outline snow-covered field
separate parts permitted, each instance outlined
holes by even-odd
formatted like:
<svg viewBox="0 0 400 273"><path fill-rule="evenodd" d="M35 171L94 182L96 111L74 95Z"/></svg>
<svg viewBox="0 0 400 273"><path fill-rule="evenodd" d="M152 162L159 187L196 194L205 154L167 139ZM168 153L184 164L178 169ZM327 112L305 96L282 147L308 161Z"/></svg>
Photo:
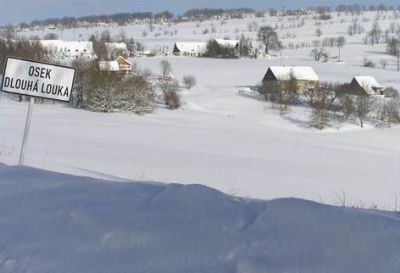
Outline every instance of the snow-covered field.
<svg viewBox="0 0 400 273"><path fill-rule="evenodd" d="M232 194L248 197L266 199L282 197L299 197L331 203L339 201L336 195L345 192L348 204L368 207L375 203L382 208L393 209L396 195L399 191L400 176L398 166L400 159L399 127L388 129L378 129L371 125L362 130L355 124L343 125L340 129L332 128L321 132L307 128L309 110L295 107L290 114L282 117L254 94L249 93L239 94L238 90L258 83L269 65L279 63L281 59L261 60L225 60L169 57L176 77L180 79L185 73L197 76L198 86L189 91L182 91L183 108L174 112L159 107L152 115L140 116L120 113L108 114L96 113L55 105L35 105L26 161L27 165L53 170L99 177L119 177L125 179L204 184ZM18 158L27 104L15 102L3 97L0 101L0 161L9 164L15 164ZM330 63L313 66L322 79L346 80L349 66ZM398 83L397 72L376 70L375 77L384 84ZM161 58L144 58L137 60L139 67L157 71ZM290 57L292 64L312 64L299 58ZM370 69L358 67L353 70L362 73L371 73Z"/></svg>
<svg viewBox="0 0 400 273"><path fill-rule="evenodd" d="M310 52L311 48L285 49L268 59L245 59L229 60L183 57L130 58L141 70L150 69L155 77L160 74L160 61L166 59L172 64L174 76L180 81L184 75L195 75L198 85L189 91L181 90L182 108L171 112L158 104L153 113L142 116L126 113L98 113L75 109L63 104L35 104L25 162L28 167L15 167L18 160L28 105L0 93L0 273L132 273L209 273L299 273L400 273L400 220L398 212L388 212L400 207L400 126L396 125L389 129L368 121L362 130L354 119L347 123L332 122L331 127L322 131L308 128L310 109L300 106L291 108L289 113L281 115L249 88L260 83L268 67L274 65L312 66L322 81L348 83L356 75L371 75L385 87L392 86L400 90L400 73L396 71L396 59L386 54L384 45L372 46L362 44L363 34L349 37L342 51L342 62L338 63L337 48L329 48L330 60L325 63L313 61ZM255 33L248 30L248 23L278 25L278 32L285 45L306 43L346 34L347 27L355 17L335 14L334 19L319 26L324 35L315 37L315 22L311 16L283 18L247 18L242 20L212 21L157 25L152 33L146 24L108 28L115 36L122 30L151 49L167 46L171 50L175 41L205 41L211 37L236 39L240 34L255 38ZM367 12L357 18L367 31L377 17L383 30L396 21L392 12L383 13ZM60 38L68 40L83 40L106 28L96 27L56 31ZM365 55L377 64L376 69L361 66ZM19 34L41 36L53 30ZM205 29L217 28L216 33L200 34ZM388 63L385 70L378 66L383 58ZM165 35L163 30L176 31L176 35ZM305 23L304 27L294 28L303 18ZM348 208L324 205L320 203L340 205Z"/></svg>
<svg viewBox="0 0 400 273"><path fill-rule="evenodd" d="M207 272L230 273L291 273L304 272L313 273L330 272L353 273L398 273L400 269L400 217L394 213L333 207L296 199L285 199L269 201L251 201L228 196L209 188L198 185L170 185L154 183L117 183L59 174L23 167L10 167L0 163L0 273L108 273L112 272L127 273L202 273Z"/></svg>
<svg viewBox="0 0 400 273"><path fill-rule="evenodd" d="M105 114L73 109L60 105L35 105L32 126L26 158L26 165L75 174L120 180L143 180L184 183L200 183L234 195L264 199L287 197L299 197L334 204L339 201L338 195L345 195L348 205L394 209L396 196L400 198L400 172L398 167L400 160L400 126L389 129L376 128L372 123L362 130L356 123L338 124L321 132L308 128L309 110L299 107L293 107L291 113L281 116L260 98L251 92L239 93L240 90L259 84L269 65L299 65L312 66L322 81L349 83L354 75L372 75L385 87L390 86L400 89L400 75L395 68L396 58L385 54L385 45L372 46L362 44L362 35L346 36L347 43L342 50L342 63L337 62L337 48L328 48L331 59L326 63L313 61L308 48L285 50L270 59L260 60L247 59L231 60L208 59L204 58L165 57L172 64L174 76L180 80L189 73L197 78L198 85L190 91L181 91L183 107L173 112L158 106L153 114L143 116L121 113ZM226 36L233 38L241 34L255 38L255 32L248 32L247 25L252 22L279 26L278 32L286 45L291 42L298 44L346 34L347 27L355 17L335 14L333 20L319 25L324 35L315 37L315 23L311 15L305 17L305 27L293 28L302 18L286 17L282 18L272 17L228 20L223 24L218 21L203 21L198 28L195 22L169 25L155 25L155 31L142 38L142 32L148 28L146 24L108 28L116 36L122 29L149 48L167 45L171 50L174 41L204 41L212 37L222 38ZM18 103L7 98L2 94L0 98L0 162L16 164L18 158L27 107L26 103ZM367 32L377 17L382 29L386 30L392 22L397 22L392 12L383 13L367 12L357 18ZM97 27L57 31L61 38L71 40L85 39L95 32L99 33L106 28ZM132 59L140 69L148 68L158 75L161 57ZM377 68L367 68L362 66L364 55L378 64ZM163 29L178 30L176 35L154 37L156 32L163 33ZM210 29L213 24L218 32L204 35L200 32L206 28ZM387 59L387 69L378 68L380 59ZM20 35L41 35L55 30L39 31ZM296 38L285 38L288 33L296 34Z"/></svg>

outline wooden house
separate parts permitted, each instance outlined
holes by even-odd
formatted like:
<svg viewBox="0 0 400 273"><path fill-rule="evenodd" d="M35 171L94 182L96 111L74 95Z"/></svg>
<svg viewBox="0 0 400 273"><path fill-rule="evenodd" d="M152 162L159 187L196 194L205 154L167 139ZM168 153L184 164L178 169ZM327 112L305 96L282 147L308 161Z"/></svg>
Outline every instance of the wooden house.
<svg viewBox="0 0 400 273"><path fill-rule="evenodd" d="M352 80L349 86L349 93L353 94L354 95L369 95L367 96L376 95L383 95L383 86L380 85L374 77L370 76L355 76Z"/></svg>
<svg viewBox="0 0 400 273"><path fill-rule="evenodd" d="M100 61L99 63L99 67L101 71L114 72L126 74L131 74L133 69L133 65L127 60L121 56L120 56L114 61Z"/></svg>
<svg viewBox="0 0 400 273"><path fill-rule="evenodd" d="M314 89L318 87L319 83L319 78L311 67L289 66L272 66L268 68L268 69L262 81L264 89L268 92L278 92L282 90L292 91L301 94L308 90ZM294 90L287 90L289 89L296 89Z"/></svg>

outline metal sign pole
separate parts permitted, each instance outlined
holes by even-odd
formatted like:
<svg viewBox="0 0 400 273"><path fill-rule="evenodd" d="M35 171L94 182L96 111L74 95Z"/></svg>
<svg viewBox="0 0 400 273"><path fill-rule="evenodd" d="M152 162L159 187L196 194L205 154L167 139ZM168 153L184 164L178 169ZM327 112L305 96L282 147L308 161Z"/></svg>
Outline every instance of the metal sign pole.
<svg viewBox="0 0 400 273"><path fill-rule="evenodd" d="M25 126L23 140L20 154L19 161L19 165L23 165L24 164L25 154L28 138L31 122L32 111L33 109L34 99L33 97L29 97L29 104L28 109Z"/></svg>

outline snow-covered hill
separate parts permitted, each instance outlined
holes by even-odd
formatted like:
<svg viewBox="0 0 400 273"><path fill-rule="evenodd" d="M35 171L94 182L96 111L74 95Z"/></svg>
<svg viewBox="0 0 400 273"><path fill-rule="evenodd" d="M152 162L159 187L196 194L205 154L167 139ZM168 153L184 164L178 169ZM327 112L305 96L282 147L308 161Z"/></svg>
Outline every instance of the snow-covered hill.
<svg viewBox="0 0 400 273"><path fill-rule="evenodd" d="M370 124L363 130L355 123L338 124L340 129L333 127L321 132L307 128L311 110L301 107L293 107L290 114L282 116L254 92L238 93L240 89L255 85L260 82L269 65L279 65L281 59L259 60L242 59L236 60L225 60L201 58L168 57L175 77L180 80L184 75L191 74L197 78L197 86L189 91L184 90L180 92L183 104L181 109L173 112L158 106L153 114L144 116L122 113L103 114L74 109L60 105L35 105L26 157L26 165L67 173L113 179L117 177L134 180L146 180L183 183L200 183L228 193L244 197L267 199L290 197L304 198L334 204L338 201L337 194L345 193L348 204L369 207L377 205L381 208L393 210L399 187L400 171L398 167L400 156L399 127L381 130ZM0 98L0 163L17 164L27 109L27 104L12 101L2 94ZM396 72L332 63L318 63L308 60L292 51L290 57L283 60L286 64L303 65L312 65L322 80L347 82L351 80L353 73L374 75L381 84L400 86L400 79ZM141 69L150 68L155 74L159 73L159 65L162 58L133 59ZM350 51L343 56L351 60Z"/></svg>
<svg viewBox="0 0 400 273"><path fill-rule="evenodd" d="M333 207L297 199L282 199L270 201L260 201L235 198L204 186L136 182L118 183L66 175L24 167L16 167L0 164L0 272L31 273L129 273L159 273L216 272L254 273L269 272L280 273L309 272L374 273L378 272L397 273L400 269L400 218L393 213Z"/></svg>
<svg viewBox="0 0 400 273"><path fill-rule="evenodd" d="M369 123L361 130L356 120L343 123L332 121L331 127L321 132L309 128L310 110L304 107L292 107L290 113L282 116L260 97L248 90L260 83L268 67L279 65L312 66L322 81L348 83L357 75L371 75L385 87L392 86L400 90L400 76L396 69L396 58L387 54L384 42L378 45L365 45L363 39L377 19L383 32L398 24L397 12L368 12L357 15L332 13L332 20L316 21L313 14L303 16L267 17L190 22L154 24L152 33L148 24L141 23L122 26L107 26L57 30L58 37L67 40L85 40L91 35L109 29L114 39L124 30L126 35L139 41L148 49L168 46L171 53L174 42L183 41L206 41L212 37L237 39L242 34L255 40L257 31L249 29L249 25L274 25L286 48L267 59L240 59L234 60L182 57L129 58L141 69L150 69L155 79L160 73L160 61L166 59L172 64L173 74L181 82L184 75L193 75L197 80L197 86L190 90L180 92L183 106L178 111L168 111L159 105L151 115L139 116L122 113L105 114L74 109L58 105L35 105L26 159L26 165L78 175L88 175L96 178L163 181L186 184L200 183L237 196L266 199L296 197L336 204L344 191L347 204L366 207L378 206L383 209L393 210L400 191L400 158L399 125L387 130L384 124ZM0 94L0 162L15 164L18 159L27 105L13 101ZM327 62L315 62L310 54L314 40L321 40L344 35L348 43L341 49L342 62L338 62L338 47L326 47L330 57ZM364 29L364 33L349 36L346 29L356 20ZM55 29L44 29L37 31L18 33L28 38L33 35L43 36ZM375 68L363 67L365 56L376 64ZM384 70L379 64L382 60L388 62ZM316 35L316 28L322 29L321 38ZM205 29L210 31L206 34L202 34Z"/></svg>

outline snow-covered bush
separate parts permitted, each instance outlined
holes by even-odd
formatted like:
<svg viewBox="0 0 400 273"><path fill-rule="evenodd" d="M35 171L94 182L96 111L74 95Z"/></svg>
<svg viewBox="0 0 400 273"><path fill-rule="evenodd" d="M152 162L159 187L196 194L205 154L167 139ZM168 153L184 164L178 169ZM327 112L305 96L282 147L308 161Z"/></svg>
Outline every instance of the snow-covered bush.
<svg viewBox="0 0 400 273"><path fill-rule="evenodd" d="M194 76L190 75L186 75L185 77L184 75L182 82L183 80L183 84L186 89L189 90L196 85L196 78Z"/></svg>
<svg viewBox="0 0 400 273"><path fill-rule="evenodd" d="M108 72L100 71L98 67L97 61L88 61L77 60L73 64L77 71L72 102L73 107L85 108L93 111L102 112L127 111L142 114L153 111L154 93L151 83L144 77L140 75L125 75L113 72Z"/></svg>
<svg viewBox="0 0 400 273"><path fill-rule="evenodd" d="M173 79L166 79L164 78L159 80L159 87L163 94L165 103L168 109L175 110L173 109L178 109L181 105L180 97L179 97L178 93L180 89L179 83L177 80Z"/></svg>

